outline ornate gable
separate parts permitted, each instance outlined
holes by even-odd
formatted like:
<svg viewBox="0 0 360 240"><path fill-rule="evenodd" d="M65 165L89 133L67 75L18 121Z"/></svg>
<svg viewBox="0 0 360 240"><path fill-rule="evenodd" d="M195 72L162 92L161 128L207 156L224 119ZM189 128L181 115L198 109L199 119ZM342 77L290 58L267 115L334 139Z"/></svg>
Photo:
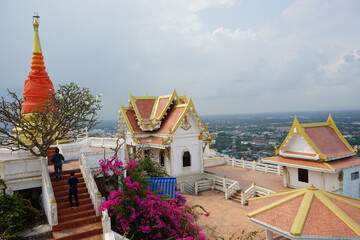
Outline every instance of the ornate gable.
<svg viewBox="0 0 360 240"><path fill-rule="evenodd" d="M169 135L171 136L179 127L184 130L192 128L188 117L190 112L194 119L198 124L201 132L206 132L208 131L200 119L195 109L192 99L188 101L186 95L182 96L179 96L174 89L173 94L161 96L144 96L138 97L129 95L129 107L120 106L120 110L123 121L133 138L136 138L135 142L139 144L143 143L160 144L168 143L168 141L160 141L160 139L167 139ZM208 133L203 136L210 136Z"/></svg>
<svg viewBox="0 0 360 240"><path fill-rule="evenodd" d="M296 116L295 117L291 128L287 136L279 149L276 149L276 154L286 157L290 157L309 160L329 161L356 155L356 150L349 145L336 126L330 114L326 122L314 123L300 124Z"/></svg>

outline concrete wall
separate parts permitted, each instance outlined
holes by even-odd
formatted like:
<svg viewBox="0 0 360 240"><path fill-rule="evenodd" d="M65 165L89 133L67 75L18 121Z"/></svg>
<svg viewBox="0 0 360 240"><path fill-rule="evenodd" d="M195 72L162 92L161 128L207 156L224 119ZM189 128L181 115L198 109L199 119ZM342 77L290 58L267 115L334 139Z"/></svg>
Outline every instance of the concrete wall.
<svg viewBox="0 0 360 240"><path fill-rule="evenodd" d="M355 172L359 172L360 174L360 165L359 165L344 169L343 170L343 194L351 197L360 198L360 178L355 180L351 180L351 173Z"/></svg>

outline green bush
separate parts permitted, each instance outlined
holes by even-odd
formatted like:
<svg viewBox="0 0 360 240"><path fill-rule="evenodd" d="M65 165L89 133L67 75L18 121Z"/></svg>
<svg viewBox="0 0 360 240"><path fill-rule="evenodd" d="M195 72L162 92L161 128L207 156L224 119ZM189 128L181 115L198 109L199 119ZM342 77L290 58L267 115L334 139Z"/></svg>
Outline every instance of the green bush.
<svg viewBox="0 0 360 240"><path fill-rule="evenodd" d="M16 237L16 233L21 229L24 223L25 219L24 200L18 194L12 195L6 195L0 194L0 239L13 239Z"/></svg>

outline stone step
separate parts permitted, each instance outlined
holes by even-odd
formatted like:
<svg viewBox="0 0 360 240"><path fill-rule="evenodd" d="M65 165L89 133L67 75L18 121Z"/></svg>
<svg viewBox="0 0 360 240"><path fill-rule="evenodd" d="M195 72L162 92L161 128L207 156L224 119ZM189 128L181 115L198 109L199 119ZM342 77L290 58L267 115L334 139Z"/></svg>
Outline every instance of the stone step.
<svg viewBox="0 0 360 240"><path fill-rule="evenodd" d="M97 222L101 222L101 216L98 216L94 215L92 216L88 216L80 217L62 222L57 225L52 226L52 231L54 232L71 228L73 228L86 225Z"/></svg>
<svg viewBox="0 0 360 240"><path fill-rule="evenodd" d="M69 201L68 198L68 194L63 194L65 195L58 195L60 196L56 197L56 201L58 205L59 204L63 202L67 202ZM88 198L90 198L90 196L88 192L84 193L78 193L78 199L80 200Z"/></svg>
<svg viewBox="0 0 360 240"><path fill-rule="evenodd" d="M74 212L69 212L65 215L64 213L62 216L58 216L58 222L61 223L69 220L74 219L79 217L80 218L87 216L94 216L96 213L94 209L83 209L85 210ZM76 207L75 210L77 210Z"/></svg>
<svg viewBox="0 0 360 240"><path fill-rule="evenodd" d="M81 205L77 208L75 208L71 209L70 207L68 208L59 209L58 212L58 217L76 213L79 212L90 210L94 210L94 207L92 203L90 203L88 204Z"/></svg>
<svg viewBox="0 0 360 240"><path fill-rule="evenodd" d="M79 239L82 240L103 240L103 234L101 233L102 234L98 234L83 238Z"/></svg>
<svg viewBox="0 0 360 240"><path fill-rule="evenodd" d="M77 227L64 229L59 231L53 231L53 235L54 239L59 240L68 240L87 239L91 239L90 237L94 236L94 237L102 233L102 226L101 222L94 222L96 223L92 223L85 225ZM97 239L99 238L93 238L95 239L93 240Z"/></svg>
<svg viewBox="0 0 360 240"><path fill-rule="evenodd" d="M70 208L70 204L69 201L66 201L62 202L57 202L57 208L58 210L66 208ZM84 199L79 199L79 206L89 204L93 203L92 202L90 198L86 198ZM74 208L75 206L75 200L73 196L72 200Z"/></svg>
<svg viewBox="0 0 360 240"><path fill-rule="evenodd" d="M65 188L60 191L54 190L54 194L56 199L60 197L68 196L68 188ZM80 187L82 188L78 188L78 194L88 193L88 191L86 187Z"/></svg>
<svg viewBox="0 0 360 240"><path fill-rule="evenodd" d="M60 180L56 181L56 177L55 176L51 177L51 181L53 186L63 185L63 184L67 185L68 184L68 180L70 177L71 176L66 176L62 175L62 178ZM79 182L84 182L84 178L81 176L82 177L76 176L78 178Z"/></svg>
<svg viewBox="0 0 360 240"><path fill-rule="evenodd" d="M70 173L73 172L75 173L75 176L79 177L80 174L81 176L81 170L79 169L75 169L71 170L63 170L62 173L63 176L70 176ZM55 177L55 172L50 172L50 178Z"/></svg>
<svg viewBox="0 0 360 240"><path fill-rule="evenodd" d="M55 186L53 184L53 189L54 193L57 192L68 191L68 186L70 185L64 184L63 185ZM82 188L86 188L86 186L85 182L81 182L77 184L78 189Z"/></svg>

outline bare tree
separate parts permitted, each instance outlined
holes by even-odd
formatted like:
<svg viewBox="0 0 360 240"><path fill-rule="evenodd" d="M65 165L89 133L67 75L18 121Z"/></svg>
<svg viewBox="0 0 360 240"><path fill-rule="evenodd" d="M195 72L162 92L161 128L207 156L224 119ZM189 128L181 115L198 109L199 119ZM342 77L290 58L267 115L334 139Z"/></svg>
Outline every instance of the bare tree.
<svg viewBox="0 0 360 240"><path fill-rule="evenodd" d="M1 97L0 104L0 133L8 138L0 140L0 144L9 148L15 151L20 149L29 150L34 156L46 156L47 149L58 140L69 139L73 139L85 128L90 129L98 123L97 111L101 109L100 100L101 95L92 95L88 88L81 88L73 83L64 85L60 85L58 90L54 93L51 93L47 101L40 104L35 111L31 113L21 114L23 99L19 98L15 93L8 90L8 94L13 100L8 102L4 97Z"/></svg>

